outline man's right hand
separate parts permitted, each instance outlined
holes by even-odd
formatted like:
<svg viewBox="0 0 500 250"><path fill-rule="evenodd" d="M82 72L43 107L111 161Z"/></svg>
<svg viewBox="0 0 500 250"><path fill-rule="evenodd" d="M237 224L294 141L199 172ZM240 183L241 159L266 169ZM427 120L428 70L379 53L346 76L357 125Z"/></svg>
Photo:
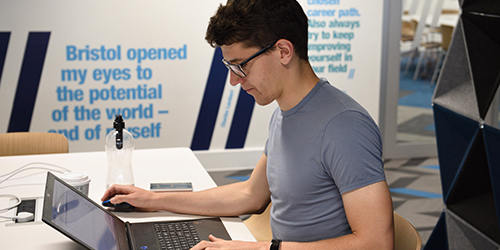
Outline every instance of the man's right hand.
<svg viewBox="0 0 500 250"><path fill-rule="evenodd" d="M105 191L101 200L102 201L110 200L110 202L114 204L118 204L123 202L127 202L131 205L144 211L155 211L160 210L159 206L155 203L158 194L141 188L129 185L119 185L115 184Z"/></svg>

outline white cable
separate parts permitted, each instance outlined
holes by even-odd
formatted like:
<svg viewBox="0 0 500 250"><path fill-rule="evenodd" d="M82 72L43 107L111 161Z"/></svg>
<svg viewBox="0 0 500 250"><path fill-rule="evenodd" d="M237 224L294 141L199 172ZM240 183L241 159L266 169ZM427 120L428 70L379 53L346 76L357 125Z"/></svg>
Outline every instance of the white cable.
<svg viewBox="0 0 500 250"><path fill-rule="evenodd" d="M24 168L30 165L34 165L37 164L42 165L46 165L56 167L64 170L68 172L70 172L71 171L65 168L54 164L41 162L32 162L27 164L26 164L8 173L1 175L0 176L1 177L3 177L11 174L17 171L19 171Z"/></svg>
<svg viewBox="0 0 500 250"><path fill-rule="evenodd" d="M44 170L53 171L61 173L63 173L63 171L55 170L50 168L42 167L30 167L19 170L19 171L14 173L2 180L0 180L0 184L1 184L8 180L14 176L22 172L27 170L38 169Z"/></svg>
<svg viewBox="0 0 500 250"><path fill-rule="evenodd" d="M0 213L3 213L16 207L19 206L22 201L21 198L15 195L9 194L0 194L0 197L12 197L17 199L17 203L14 205L12 205L8 207L4 208L0 208Z"/></svg>
<svg viewBox="0 0 500 250"><path fill-rule="evenodd" d="M61 173L64 173L64 171L68 172L72 172L71 171L63 167L48 163L38 162L33 162L24 165L17 169L6 174L0 175L0 177L8 176L5 179L1 180L0 179L0 184L1 184L21 172L32 169L39 169L53 171ZM43 167L27 167L30 165L36 165L34 164L46 165L56 167L61 169L65 171L56 170L51 168Z"/></svg>
<svg viewBox="0 0 500 250"><path fill-rule="evenodd" d="M23 222L27 222L33 220L34 216L34 214L29 212L20 212L15 216L11 217L5 216L0 216L0 218L6 219L17 220L17 222L21 223Z"/></svg>
<svg viewBox="0 0 500 250"><path fill-rule="evenodd" d="M53 171L61 173L67 172L71 172L71 171L63 167L54 164L39 162L32 162L22 166L17 169L5 174L0 175L1 178L7 176L6 178L0 181L0 185L1 184L16 175L24 171L34 169L39 169ZM32 220L34 216L31 212L19 212L18 215L13 217L3 216L0 215L0 218L16 220L19 222L26 222ZM17 199L17 203L13 205L4 208L0 208L0 213L4 213L10 210L19 206L22 202L21 198L15 195L11 194L0 194L0 197L12 197ZM34 164L46 165L62 169L63 171L51 168L45 167L27 167Z"/></svg>

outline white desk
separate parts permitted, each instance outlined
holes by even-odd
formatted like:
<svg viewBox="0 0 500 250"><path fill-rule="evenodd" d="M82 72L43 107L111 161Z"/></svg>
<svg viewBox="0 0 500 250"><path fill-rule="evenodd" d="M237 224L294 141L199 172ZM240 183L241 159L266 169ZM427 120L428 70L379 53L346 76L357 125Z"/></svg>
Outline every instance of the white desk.
<svg viewBox="0 0 500 250"><path fill-rule="evenodd" d="M187 148L170 148L166 149L151 149L134 151L132 164L136 186L149 189L149 182L173 182L188 181L192 182L194 191L203 190L217 186L216 185L191 150ZM105 190L105 180L107 172L107 160L105 152L91 152L87 153L78 153L43 155L17 156L0 157L0 175L16 169L27 163L40 162L55 164L74 171L82 171L88 173L91 179L89 191L89 197L98 203ZM0 249L78 249L80 246L44 223L38 222L12 225L9 220L0 219ZM28 170L5 182L0 185L0 194L14 194L20 197L42 197L45 186L46 171L40 170ZM125 221L135 222L142 221L191 219L200 217L160 211L148 213L115 213ZM256 241L252 235L239 218L224 218L221 219L233 240ZM7 207L9 198L0 198L0 208ZM61 174L53 172L58 176Z"/></svg>

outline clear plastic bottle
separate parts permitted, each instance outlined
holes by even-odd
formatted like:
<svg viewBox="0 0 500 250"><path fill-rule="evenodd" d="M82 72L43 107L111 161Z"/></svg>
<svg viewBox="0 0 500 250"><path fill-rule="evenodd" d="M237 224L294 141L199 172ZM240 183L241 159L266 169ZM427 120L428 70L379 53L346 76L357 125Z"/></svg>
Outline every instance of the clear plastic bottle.
<svg viewBox="0 0 500 250"><path fill-rule="evenodd" d="M125 123L121 115L117 115L113 124L115 129L108 134L106 138L105 148L108 160L108 170L106 182L106 188L109 188L112 184L134 185L134 180L131 161L134 147L134 142L133 137L130 132L125 129Z"/></svg>

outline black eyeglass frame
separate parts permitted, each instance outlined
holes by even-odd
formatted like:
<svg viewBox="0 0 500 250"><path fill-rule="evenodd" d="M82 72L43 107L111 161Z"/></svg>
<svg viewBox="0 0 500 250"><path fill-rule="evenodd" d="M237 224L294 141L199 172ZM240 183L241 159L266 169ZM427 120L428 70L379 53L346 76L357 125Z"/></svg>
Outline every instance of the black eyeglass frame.
<svg viewBox="0 0 500 250"><path fill-rule="evenodd" d="M264 53L271 48L278 42L276 40L275 42L263 48L245 60L239 64L233 64L229 63L226 59L223 58L222 60L225 66L240 78L246 78L247 76L245 72L243 71L242 67L247 63L253 59ZM244 75L239 75L241 74L238 72L240 72ZM234 66L234 70L233 68Z"/></svg>

